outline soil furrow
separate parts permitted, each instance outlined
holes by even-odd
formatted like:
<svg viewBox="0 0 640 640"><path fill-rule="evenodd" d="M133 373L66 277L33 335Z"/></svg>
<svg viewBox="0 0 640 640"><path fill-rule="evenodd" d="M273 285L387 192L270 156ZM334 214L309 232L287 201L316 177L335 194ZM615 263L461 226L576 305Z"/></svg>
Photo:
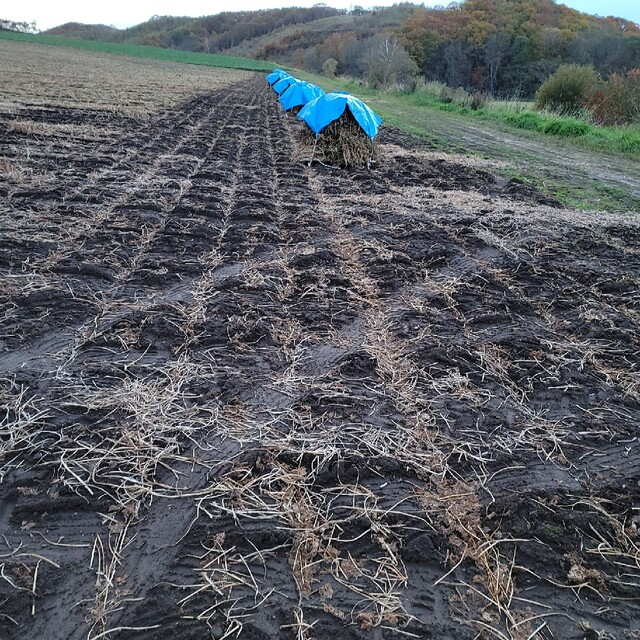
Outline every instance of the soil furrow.
<svg viewBox="0 0 640 640"><path fill-rule="evenodd" d="M402 149L388 132L379 163L372 171L306 165L297 119L285 115L262 77L188 101L135 131L136 120L86 114L97 132L116 127L126 155L116 159L111 145L94 151L98 168L84 185L76 167L55 193L47 187L17 196L0 216L12 243L2 257L0 398L6 409L0 418L0 636L4 638L202 638L392 638L401 634L448 639L582 637L587 631L632 640L638 610L631 594L638 580L638 367L638 223L628 218L563 211L531 190L508 189L479 161ZM39 124L81 126L75 111L23 107L20 116ZM50 143L24 132L44 162L54 151ZM72 153L91 144L77 132Z"/></svg>

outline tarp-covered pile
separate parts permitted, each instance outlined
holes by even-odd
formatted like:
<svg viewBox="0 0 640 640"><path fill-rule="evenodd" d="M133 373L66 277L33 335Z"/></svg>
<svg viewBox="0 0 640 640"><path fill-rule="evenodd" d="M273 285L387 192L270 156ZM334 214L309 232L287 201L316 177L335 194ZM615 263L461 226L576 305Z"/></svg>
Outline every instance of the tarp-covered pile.
<svg viewBox="0 0 640 640"><path fill-rule="evenodd" d="M298 107L303 107L313 100L325 94L320 87L302 80L290 85L280 96L279 100L285 111Z"/></svg>
<svg viewBox="0 0 640 640"><path fill-rule="evenodd" d="M376 136L382 119L362 101L345 92L334 92L325 94L306 104L305 108L300 111L298 117L307 123L314 134L319 135L327 126L341 117L347 108L367 136L372 139Z"/></svg>
<svg viewBox="0 0 640 640"><path fill-rule="evenodd" d="M290 77L290 74L279 69L275 69L271 74L268 74L266 80L271 85L275 84L277 81L285 77Z"/></svg>
<svg viewBox="0 0 640 640"><path fill-rule="evenodd" d="M285 76L273 83L272 87L277 94L280 95L290 87L290 86L299 82L300 81L292 76Z"/></svg>
<svg viewBox="0 0 640 640"><path fill-rule="evenodd" d="M301 107L298 117L305 122L313 136L313 150L310 165L317 154L331 164L342 166L368 166L375 161L375 152L374 139L383 120L362 101L346 92L336 92L325 94L323 90L315 85L302 81L279 69L275 69L267 77L267 81L276 92L285 111Z"/></svg>

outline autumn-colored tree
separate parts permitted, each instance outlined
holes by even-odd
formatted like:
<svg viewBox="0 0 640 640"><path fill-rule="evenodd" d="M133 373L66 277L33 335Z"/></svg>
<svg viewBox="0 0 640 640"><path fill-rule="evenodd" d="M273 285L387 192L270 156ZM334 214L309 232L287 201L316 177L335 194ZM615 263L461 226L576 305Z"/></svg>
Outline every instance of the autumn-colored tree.
<svg viewBox="0 0 640 640"><path fill-rule="evenodd" d="M373 65L372 39L398 43L413 62L403 64L406 69L418 70L427 79L450 83L456 87L499 95L532 97L543 82L563 64L592 65L605 80L613 74L624 76L629 69L640 67L640 26L619 18L600 18L576 11L555 0L465 0L430 8L400 2L392 7L379 7L371 11L356 6L351 12L318 5L308 9L298 7L258 11L226 12L200 18L160 16L125 30L93 25L64 25L53 32L65 35L126 43L140 43L216 53L229 51L303 68L320 73L324 62L331 57L338 62L337 73L372 78L377 82L388 82L370 70L383 67L380 61Z"/></svg>

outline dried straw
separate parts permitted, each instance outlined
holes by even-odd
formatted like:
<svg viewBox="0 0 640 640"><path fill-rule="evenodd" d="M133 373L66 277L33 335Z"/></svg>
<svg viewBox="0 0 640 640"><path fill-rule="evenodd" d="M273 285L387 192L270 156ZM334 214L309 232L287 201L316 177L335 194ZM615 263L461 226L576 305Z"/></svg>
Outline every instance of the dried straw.
<svg viewBox="0 0 640 640"><path fill-rule="evenodd" d="M378 154L377 145L365 133L347 108L341 117L326 127L318 136L315 152L315 157L321 161L337 167L368 167L371 163L376 161ZM303 144L308 145L314 145L314 137L310 129L305 128Z"/></svg>

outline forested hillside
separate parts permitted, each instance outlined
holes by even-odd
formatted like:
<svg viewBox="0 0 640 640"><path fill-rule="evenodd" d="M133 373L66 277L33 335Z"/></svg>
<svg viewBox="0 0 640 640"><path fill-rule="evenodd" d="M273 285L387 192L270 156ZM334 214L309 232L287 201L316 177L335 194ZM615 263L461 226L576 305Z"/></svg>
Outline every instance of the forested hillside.
<svg viewBox="0 0 640 640"><path fill-rule="evenodd" d="M244 12L228 12L201 18L157 17L124 31L98 25L67 24L47 32L78 37L214 53L229 53L274 61L315 72L345 74L365 78L375 85L402 83L416 75L466 89L484 91L493 95L529 97L563 63L591 65L605 78L640 66L640 26L622 19L590 16L549 0L468 0L432 9L406 3L366 11L358 6L349 12L323 6Z"/></svg>

